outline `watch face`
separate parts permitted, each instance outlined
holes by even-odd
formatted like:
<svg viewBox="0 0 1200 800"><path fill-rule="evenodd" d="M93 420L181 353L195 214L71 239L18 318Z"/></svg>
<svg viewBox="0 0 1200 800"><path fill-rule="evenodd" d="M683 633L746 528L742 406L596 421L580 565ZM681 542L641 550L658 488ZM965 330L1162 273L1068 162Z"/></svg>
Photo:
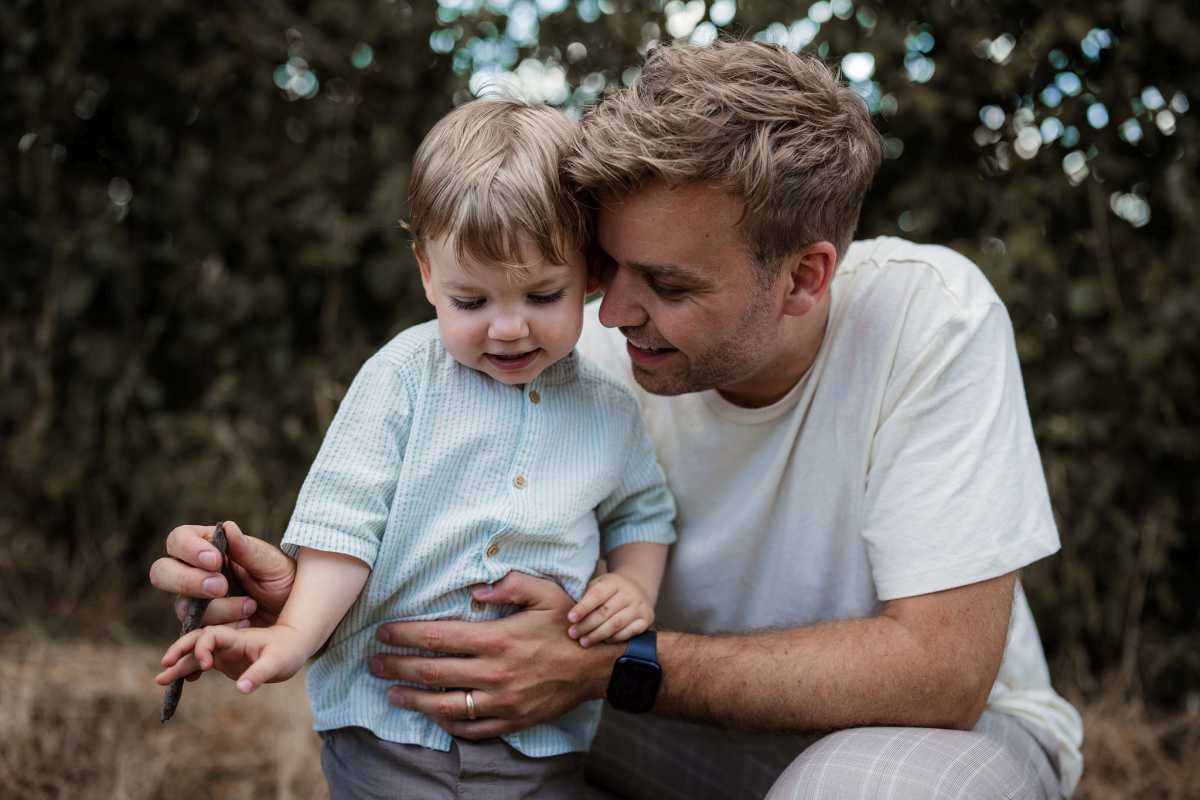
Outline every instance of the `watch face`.
<svg viewBox="0 0 1200 800"><path fill-rule="evenodd" d="M608 698L613 707L625 711L645 711L652 708L660 685L662 676L661 669L657 664L635 658L623 656L616 662L608 689Z"/></svg>

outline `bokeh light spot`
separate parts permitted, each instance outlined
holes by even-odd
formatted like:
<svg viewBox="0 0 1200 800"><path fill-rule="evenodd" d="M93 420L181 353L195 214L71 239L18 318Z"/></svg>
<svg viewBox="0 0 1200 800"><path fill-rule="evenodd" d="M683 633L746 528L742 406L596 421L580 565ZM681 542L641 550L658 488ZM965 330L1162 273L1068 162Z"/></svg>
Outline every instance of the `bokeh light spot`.
<svg viewBox="0 0 1200 800"><path fill-rule="evenodd" d="M1069 153L1063 158L1062 167L1068 178L1073 185L1077 185L1083 181L1088 175L1090 171L1087 164L1087 159L1083 152L1077 150Z"/></svg>
<svg viewBox="0 0 1200 800"><path fill-rule="evenodd" d="M1057 74L1055 78L1055 86L1064 94L1070 96L1075 96L1079 94L1082 89L1082 80L1074 73L1069 71L1065 71Z"/></svg>
<svg viewBox="0 0 1200 800"><path fill-rule="evenodd" d="M811 5L808 11L808 17L815 22L819 24L829 21L833 16L833 9L830 2L826 2L826 0L820 0Z"/></svg>
<svg viewBox="0 0 1200 800"><path fill-rule="evenodd" d="M989 129L994 131L999 129L1004 125L1006 118L1005 110L996 105L988 105L981 108L979 112L980 121Z"/></svg>
<svg viewBox="0 0 1200 800"><path fill-rule="evenodd" d="M875 56L868 52L852 52L844 56L841 63L842 72L849 81L856 82L866 81L872 77L875 67Z"/></svg>
<svg viewBox="0 0 1200 800"><path fill-rule="evenodd" d="M1143 137L1143 132L1140 124L1135 118L1131 118L1124 121L1120 126L1118 130L1120 138L1129 143L1135 145L1141 141Z"/></svg>
<svg viewBox="0 0 1200 800"><path fill-rule="evenodd" d="M1151 216L1151 209L1148 202L1136 193L1113 192L1110 196L1110 208L1117 216L1136 228L1142 227L1149 223Z"/></svg>
<svg viewBox="0 0 1200 800"><path fill-rule="evenodd" d="M736 14L736 2L733 0L716 0L709 9L708 15L712 23L717 26L723 26L729 24L734 18Z"/></svg>
<svg viewBox="0 0 1200 800"><path fill-rule="evenodd" d="M110 201L115 205L121 207L126 206L131 202L133 194L132 186L128 180L122 177L114 177L109 182L107 191Z"/></svg>
<svg viewBox="0 0 1200 800"><path fill-rule="evenodd" d="M374 56L373 49L368 44L360 42L354 49L351 54L351 62L354 67L358 69L364 69L370 66L373 61Z"/></svg>
<svg viewBox="0 0 1200 800"><path fill-rule="evenodd" d="M1048 145L1062 136L1064 131L1063 123L1057 117L1048 117L1041 122L1040 129L1041 136L1044 144Z"/></svg>

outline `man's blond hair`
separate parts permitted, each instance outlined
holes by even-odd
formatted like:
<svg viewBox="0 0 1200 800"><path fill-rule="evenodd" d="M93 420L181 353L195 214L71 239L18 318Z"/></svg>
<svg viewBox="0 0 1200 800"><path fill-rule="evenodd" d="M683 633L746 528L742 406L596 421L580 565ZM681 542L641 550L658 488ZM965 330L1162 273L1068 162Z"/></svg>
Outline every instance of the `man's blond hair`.
<svg viewBox="0 0 1200 800"><path fill-rule="evenodd" d="M740 196L746 205L740 228L749 248L762 267L772 273L781 258L821 239L834 243L840 260L853 237L864 197L880 162L880 142L864 102L818 58L794 54L780 46L740 41L722 41L707 47L676 45L653 48L636 83L604 100L585 117L580 141L565 167L575 185L597 199L631 193L646 181L657 178L673 185L709 183Z"/></svg>
<svg viewBox="0 0 1200 800"><path fill-rule="evenodd" d="M525 266L524 241L532 241L542 257L552 264L568 263L571 252L585 247L590 236L590 218L561 176L562 163L578 136L578 124L559 110L506 97L487 97L468 102L446 115L430 130L414 156L409 186L409 229L416 249L433 238L449 237L458 257L518 270Z"/></svg>

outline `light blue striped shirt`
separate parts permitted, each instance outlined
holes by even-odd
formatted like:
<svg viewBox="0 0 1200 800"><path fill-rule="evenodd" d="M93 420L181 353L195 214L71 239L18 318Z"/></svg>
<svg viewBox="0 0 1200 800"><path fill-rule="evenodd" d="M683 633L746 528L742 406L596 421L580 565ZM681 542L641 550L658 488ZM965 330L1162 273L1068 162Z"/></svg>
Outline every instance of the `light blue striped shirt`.
<svg viewBox="0 0 1200 800"><path fill-rule="evenodd" d="M554 580L578 600L601 553L630 542L674 542L674 505L631 392L575 351L523 387L506 385L456 362L444 348L433 320L400 333L364 364L342 402L302 488L282 545L293 557L300 546L352 555L372 567L365 588L308 672L307 685L317 731L360 725L384 739L449 751L452 738L425 715L387 704L388 681L369 674L366 659L377 652L417 653L384 645L375 639L376 627L388 621L450 618L481 620L503 617L512 607L472 606L469 585L496 581L513 570ZM582 705L558 720L503 738L524 755L542 757L588 749L599 718L600 702Z"/></svg>

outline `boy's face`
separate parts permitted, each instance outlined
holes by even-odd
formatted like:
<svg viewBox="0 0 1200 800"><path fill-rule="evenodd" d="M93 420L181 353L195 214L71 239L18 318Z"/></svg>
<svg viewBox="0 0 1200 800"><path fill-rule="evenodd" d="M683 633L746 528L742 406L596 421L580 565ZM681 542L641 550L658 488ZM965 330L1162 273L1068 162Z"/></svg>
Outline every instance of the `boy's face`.
<svg viewBox="0 0 1200 800"><path fill-rule="evenodd" d="M529 383L548 367L570 353L579 338L582 326L582 309L588 282L584 254L574 252L568 264L547 264L532 243L527 241L523 251L527 274L518 279L501 267L458 258L452 243L445 237L428 242L416 251L427 298L436 308L441 337L446 348L459 363L480 371L501 382L511 385Z"/></svg>

